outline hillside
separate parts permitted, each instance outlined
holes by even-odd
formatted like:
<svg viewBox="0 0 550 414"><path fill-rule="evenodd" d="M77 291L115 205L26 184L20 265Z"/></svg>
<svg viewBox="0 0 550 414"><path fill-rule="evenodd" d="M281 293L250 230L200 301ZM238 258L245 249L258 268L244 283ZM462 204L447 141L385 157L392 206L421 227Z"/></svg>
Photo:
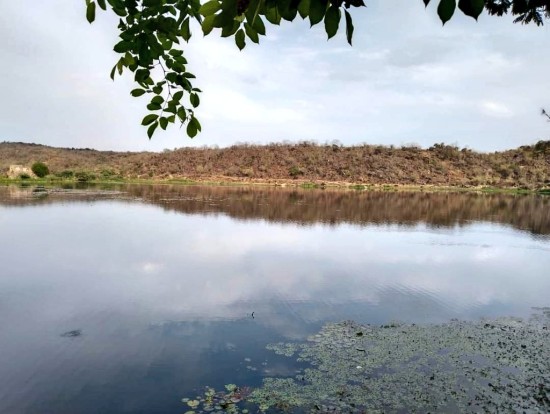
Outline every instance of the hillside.
<svg viewBox="0 0 550 414"><path fill-rule="evenodd" d="M241 145L224 148L184 148L161 153L143 152L107 152L88 149L56 148L41 145L5 142L0 144L0 176L5 176L10 165L17 164L28 166L39 160L48 165L52 175L69 177L79 172L85 172L100 179L185 179L201 181L237 181L280 182L291 180L321 183L339 182L363 184L435 185L448 186L488 186L534 188L548 187L550 183L550 141L541 141L535 145L495 153L481 153L444 144L436 144L428 149L409 146L399 148L383 146L366 145L349 147L334 145L319 145L306 142L297 144Z"/></svg>

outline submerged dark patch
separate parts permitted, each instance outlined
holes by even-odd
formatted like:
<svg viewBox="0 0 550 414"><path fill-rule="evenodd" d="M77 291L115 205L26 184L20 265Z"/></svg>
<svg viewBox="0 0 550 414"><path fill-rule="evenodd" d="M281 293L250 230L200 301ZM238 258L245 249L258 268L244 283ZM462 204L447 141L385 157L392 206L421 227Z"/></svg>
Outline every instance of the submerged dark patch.
<svg viewBox="0 0 550 414"><path fill-rule="evenodd" d="M78 337L82 335L82 330L78 329L79 330L73 330L65 332L60 335L62 337L66 337L71 338Z"/></svg>

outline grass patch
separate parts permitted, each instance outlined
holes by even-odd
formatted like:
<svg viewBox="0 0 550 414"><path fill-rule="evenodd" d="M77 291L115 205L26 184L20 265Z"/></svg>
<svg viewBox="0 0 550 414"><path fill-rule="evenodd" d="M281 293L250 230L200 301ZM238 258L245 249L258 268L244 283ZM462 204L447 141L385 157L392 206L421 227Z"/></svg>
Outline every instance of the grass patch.
<svg viewBox="0 0 550 414"><path fill-rule="evenodd" d="M315 189L322 188L322 186L318 184L311 182L307 182L299 185L300 188L309 189Z"/></svg>

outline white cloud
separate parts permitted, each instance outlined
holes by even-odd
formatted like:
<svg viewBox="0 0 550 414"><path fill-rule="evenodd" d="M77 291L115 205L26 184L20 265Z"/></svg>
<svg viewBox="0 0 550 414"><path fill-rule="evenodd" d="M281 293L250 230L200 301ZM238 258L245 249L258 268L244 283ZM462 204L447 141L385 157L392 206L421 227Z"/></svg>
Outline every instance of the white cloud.
<svg viewBox="0 0 550 414"><path fill-rule="evenodd" d="M204 119L214 119L228 121L234 121L242 123L252 123L256 120L260 120L264 123L282 123L304 119L304 117L300 112L289 108L293 103L288 103L287 107L275 106L270 107L262 102L255 101L253 96L249 97L237 91L221 86L214 90L208 91L204 94L204 106L202 109Z"/></svg>
<svg viewBox="0 0 550 414"><path fill-rule="evenodd" d="M489 101L483 101L480 105L482 112L490 116L499 117L509 117L513 115L513 112L505 105L499 102Z"/></svg>

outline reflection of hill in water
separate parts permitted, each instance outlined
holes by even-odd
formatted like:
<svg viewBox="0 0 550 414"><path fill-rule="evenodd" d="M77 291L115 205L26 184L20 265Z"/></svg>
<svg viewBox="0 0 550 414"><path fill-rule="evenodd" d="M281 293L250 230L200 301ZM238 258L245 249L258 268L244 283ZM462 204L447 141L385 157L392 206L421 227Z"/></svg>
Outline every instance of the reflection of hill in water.
<svg viewBox="0 0 550 414"><path fill-rule="evenodd" d="M222 213L237 219L264 220L272 222L290 222L305 225L312 225L317 223L336 224L346 223L359 225L382 224L413 225L423 223L435 227L448 227L467 224L472 221L488 221L507 225L536 234L550 235L550 198L536 195L523 195L456 193L386 192L316 190L306 190L275 188L185 186L159 185L127 185L129 186L89 187L89 191L67 192L39 192L32 196L32 189L0 188L0 205L26 205L83 200L87 201L109 198L128 200L140 199L148 203L161 206L166 210L190 214ZM109 193L106 189L116 190L124 193Z"/></svg>

